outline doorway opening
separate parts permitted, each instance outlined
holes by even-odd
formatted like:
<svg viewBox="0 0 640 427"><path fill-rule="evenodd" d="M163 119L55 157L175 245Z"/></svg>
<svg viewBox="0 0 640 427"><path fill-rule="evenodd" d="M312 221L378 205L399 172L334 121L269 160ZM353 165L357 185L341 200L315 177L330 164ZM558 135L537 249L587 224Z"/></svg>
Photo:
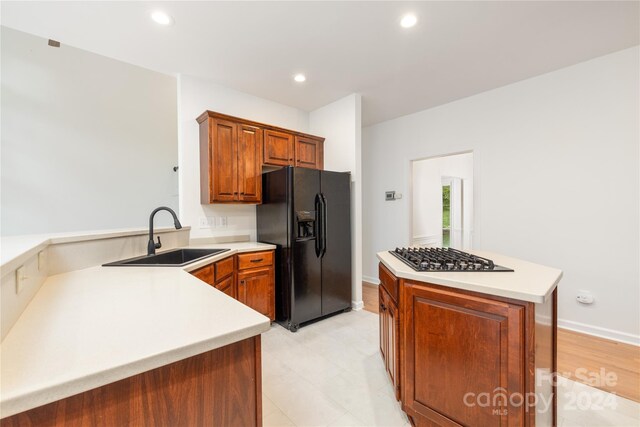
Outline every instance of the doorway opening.
<svg viewBox="0 0 640 427"><path fill-rule="evenodd" d="M472 248L473 222L473 153L462 153L412 161L412 227L411 244L415 246L425 246L450 247L463 250Z"/></svg>
<svg viewBox="0 0 640 427"><path fill-rule="evenodd" d="M450 247L450 193L451 185L442 185L442 207L443 205L442 214L443 218L442 225L442 238L443 242L442 247Z"/></svg>

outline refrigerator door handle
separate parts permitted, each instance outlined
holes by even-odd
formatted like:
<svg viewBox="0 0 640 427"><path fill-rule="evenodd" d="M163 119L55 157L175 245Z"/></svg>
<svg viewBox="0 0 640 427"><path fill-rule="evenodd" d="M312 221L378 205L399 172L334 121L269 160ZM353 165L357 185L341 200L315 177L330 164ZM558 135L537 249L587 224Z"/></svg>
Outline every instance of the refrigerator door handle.
<svg viewBox="0 0 640 427"><path fill-rule="evenodd" d="M326 228L327 220L326 222L327 214L327 203L324 194L320 193L322 212L322 222L321 220L322 234L321 238L322 240L322 246L321 244L322 251L320 256L323 257L326 252Z"/></svg>
<svg viewBox="0 0 640 427"><path fill-rule="evenodd" d="M322 217L322 199L320 194L316 194L315 201L316 220L315 223L315 252L317 257L321 257L323 248L323 240L322 233L323 229L321 225Z"/></svg>

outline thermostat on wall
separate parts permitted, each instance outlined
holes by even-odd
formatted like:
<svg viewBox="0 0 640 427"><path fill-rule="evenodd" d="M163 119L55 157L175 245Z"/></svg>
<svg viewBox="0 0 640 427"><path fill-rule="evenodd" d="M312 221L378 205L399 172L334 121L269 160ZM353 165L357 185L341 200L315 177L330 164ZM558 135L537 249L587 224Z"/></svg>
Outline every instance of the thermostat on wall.
<svg viewBox="0 0 640 427"><path fill-rule="evenodd" d="M385 200L387 201L391 201L402 198L402 194L394 191L389 191L385 192Z"/></svg>

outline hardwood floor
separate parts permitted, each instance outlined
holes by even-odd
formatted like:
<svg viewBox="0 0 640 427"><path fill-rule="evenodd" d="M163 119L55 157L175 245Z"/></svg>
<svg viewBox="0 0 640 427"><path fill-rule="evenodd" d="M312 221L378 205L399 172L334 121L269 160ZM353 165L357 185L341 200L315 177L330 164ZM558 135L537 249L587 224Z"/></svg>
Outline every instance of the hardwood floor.
<svg viewBox="0 0 640 427"><path fill-rule="evenodd" d="M635 401L640 403L640 347L609 340L560 328L558 332L558 370L560 374L568 378ZM363 282L363 292L364 310L375 313L379 313L378 290L378 285Z"/></svg>
<svg viewBox="0 0 640 427"><path fill-rule="evenodd" d="M363 296L364 310L375 313L379 313L379 305L378 286L367 282L363 282Z"/></svg>

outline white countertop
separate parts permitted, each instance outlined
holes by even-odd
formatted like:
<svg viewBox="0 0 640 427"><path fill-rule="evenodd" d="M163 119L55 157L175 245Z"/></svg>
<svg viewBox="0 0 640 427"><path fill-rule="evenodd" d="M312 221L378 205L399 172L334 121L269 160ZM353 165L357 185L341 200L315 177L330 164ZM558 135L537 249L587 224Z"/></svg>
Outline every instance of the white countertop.
<svg viewBox="0 0 640 427"><path fill-rule="evenodd" d="M239 252L275 249L273 245L247 242L193 246L233 249L185 267L94 267L49 277L0 345L0 417L5 417L220 347L260 334L269 329L269 319L186 272Z"/></svg>
<svg viewBox="0 0 640 427"><path fill-rule="evenodd" d="M515 272L417 272L387 251L377 253L378 258L396 277L414 280L492 295L516 299L536 303L545 303L556 287L562 276L561 270L493 253L480 251L466 251L476 255L493 260L495 264L513 269Z"/></svg>

